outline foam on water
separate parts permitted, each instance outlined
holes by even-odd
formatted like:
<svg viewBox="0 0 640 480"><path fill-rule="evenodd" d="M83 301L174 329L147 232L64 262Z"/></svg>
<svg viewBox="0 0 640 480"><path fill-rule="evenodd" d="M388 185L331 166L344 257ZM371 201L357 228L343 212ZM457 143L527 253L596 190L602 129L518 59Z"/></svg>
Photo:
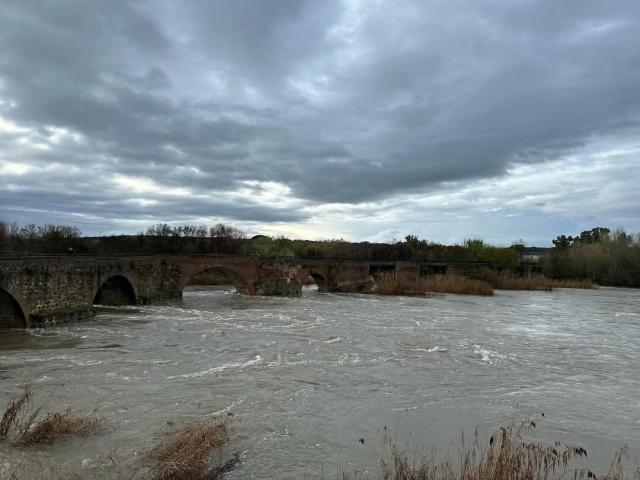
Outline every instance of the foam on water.
<svg viewBox="0 0 640 480"><path fill-rule="evenodd" d="M221 372L228 369L241 369L250 366L255 365L262 362L262 358L259 354L254 359L243 362L234 362L211 368L206 370L178 375L168 376L167 379L173 379L181 377L184 378L194 378Z"/></svg>

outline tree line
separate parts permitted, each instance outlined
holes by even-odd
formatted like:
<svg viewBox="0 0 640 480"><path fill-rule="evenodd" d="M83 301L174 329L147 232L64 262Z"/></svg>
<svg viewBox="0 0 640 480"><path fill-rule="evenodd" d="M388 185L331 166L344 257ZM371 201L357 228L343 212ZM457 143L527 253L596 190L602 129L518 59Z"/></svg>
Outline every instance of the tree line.
<svg viewBox="0 0 640 480"><path fill-rule="evenodd" d="M103 255L126 254L227 253L245 253L243 247L247 236L237 228L222 224L207 226L182 225L174 226L164 223L153 225L146 230L135 235L114 235L95 237L84 237L79 228L73 226L49 224L40 225L30 224L21 226L16 223L0 222L0 253L27 254L61 254L66 253Z"/></svg>
<svg viewBox="0 0 640 480"><path fill-rule="evenodd" d="M602 285L628 287L640 287L640 235L629 234L622 230L613 231L604 227L597 227L574 236L560 235L553 241L555 248L545 263L545 271L551 278L566 279L590 279Z"/></svg>
<svg viewBox="0 0 640 480"><path fill-rule="evenodd" d="M212 253L254 255L268 257L339 258L369 260L403 260L481 262L494 263L506 267L514 267L517 263L518 248L514 247L494 247L478 239L464 241L463 245L447 246L421 239L414 235L407 235L403 241L379 242L349 242L341 239L320 241L294 240L283 237L271 237L260 235L249 238L243 231L230 225L218 224L212 226L200 225L172 225L165 223L158 223L135 235L115 235L85 238L77 227L50 224L40 225L31 224L22 226L0 222L0 253L31 254L55 254L68 253L70 248L74 253L103 255L116 254L179 254Z"/></svg>

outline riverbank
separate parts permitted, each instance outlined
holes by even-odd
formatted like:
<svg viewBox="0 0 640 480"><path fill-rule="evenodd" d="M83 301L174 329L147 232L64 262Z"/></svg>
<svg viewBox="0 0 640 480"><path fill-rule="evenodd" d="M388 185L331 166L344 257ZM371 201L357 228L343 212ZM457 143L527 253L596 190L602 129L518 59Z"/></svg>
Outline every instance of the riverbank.
<svg viewBox="0 0 640 480"><path fill-rule="evenodd" d="M541 275L527 276L521 276L508 272L501 272L486 269L476 272L469 277L455 274L441 274L421 276L399 272L390 272L382 273L376 276L374 285L364 292L382 295L424 296L430 293L446 293L490 296L494 294L494 290L517 290L550 291L554 288L596 289L598 285L589 280L553 280Z"/></svg>
<svg viewBox="0 0 640 480"><path fill-rule="evenodd" d="M493 292L491 285L484 281L472 279L458 275L452 274L433 275L420 277L393 272L395 273L384 273L377 276L374 287L367 292L382 295L413 295L422 296L429 293L447 293L492 296Z"/></svg>
<svg viewBox="0 0 640 480"><path fill-rule="evenodd" d="M472 278L489 283L494 289L503 290L525 290L550 291L555 288L597 289L600 286L594 281L587 279L567 279L561 280L549 278L542 274L524 275L519 275L510 271L503 271L488 269L482 269L471 274Z"/></svg>

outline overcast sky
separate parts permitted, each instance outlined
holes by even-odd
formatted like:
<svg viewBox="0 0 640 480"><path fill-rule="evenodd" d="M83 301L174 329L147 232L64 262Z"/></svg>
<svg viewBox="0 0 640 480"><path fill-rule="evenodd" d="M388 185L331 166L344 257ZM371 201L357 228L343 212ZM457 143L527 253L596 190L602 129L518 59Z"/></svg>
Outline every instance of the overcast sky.
<svg viewBox="0 0 640 480"><path fill-rule="evenodd" d="M107 1L4 1L0 13L0 220L77 224L86 234L136 232L156 222L231 223L252 233L283 234L294 237L388 240L411 233L430 240L453 243L477 236L502 245L522 238L530 245L548 245L554 236L601 225L640 232L640 1L636 0L388 0L277 0Z"/></svg>

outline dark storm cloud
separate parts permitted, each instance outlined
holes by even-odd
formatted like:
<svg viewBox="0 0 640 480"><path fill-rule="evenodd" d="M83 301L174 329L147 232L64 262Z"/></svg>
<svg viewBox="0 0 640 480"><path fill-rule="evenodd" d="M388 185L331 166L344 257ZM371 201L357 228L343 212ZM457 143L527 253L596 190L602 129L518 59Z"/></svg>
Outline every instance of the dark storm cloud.
<svg viewBox="0 0 640 480"><path fill-rule="evenodd" d="M134 199L120 198L110 195L95 193L89 190L82 192L67 192L63 191L51 193L46 190L28 189L15 192L9 191L0 191L0 201L5 206L4 210L13 213L14 218L20 216L28 220L27 212L40 212L37 221L44 223L51 221L50 214L71 216L78 211L87 217L103 220L121 220L144 219L153 222L161 221L165 218L194 218L212 216L240 221L287 222L299 221L304 218L301 213L283 208L269 208L251 201L230 203L223 200L192 198L187 202L181 202L174 199L161 199L151 205L141 204Z"/></svg>
<svg viewBox="0 0 640 480"><path fill-rule="evenodd" d="M0 117L17 127L0 131L1 161L20 162L33 168L0 178L4 216L20 206L126 218L169 217L176 219L215 216L254 221L301 221L308 213L233 195L250 181L275 182L290 187L290 195L309 202L360 202L388 198L401 193L428 192L442 183L502 175L511 164L544 162L571 153L593 138L637 131L640 118L640 4L634 0L606 2L592 0L546 1L399 1L389 2L286 0L238 1L136 2L67 1L9 2L0 12ZM186 188L192 193L168 199L113 186L118 175L149 180L164 188ZM85 176L44 173L50 164L82 169ZM52 127L66 130L60 139L52 140ZM135 197L154 200L135 207ZM40 141L48 148L31 148Z"/></svg>

